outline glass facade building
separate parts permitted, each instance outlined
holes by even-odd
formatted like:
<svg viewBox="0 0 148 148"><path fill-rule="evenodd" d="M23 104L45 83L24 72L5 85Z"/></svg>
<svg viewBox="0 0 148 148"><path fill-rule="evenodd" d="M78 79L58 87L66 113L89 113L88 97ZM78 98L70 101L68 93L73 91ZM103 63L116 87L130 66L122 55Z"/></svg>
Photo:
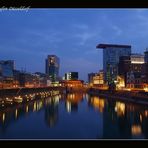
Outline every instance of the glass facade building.
<svg viewBox="0 0 148 148"><path fill-rule="evenodd" d="M127 56L131 55L131 46L129 45L122 45L106 44L100 44L96 46L98 47L96 48L100 48L103 49L103 70L105 75L104 78L106 83L107 81L107 84L111 84L112 83L116 80L117 80L118 71L118 67L119 59L121 56Z"/></svg>
<svg viewBox="0 0 148 148"><path fill-rule="evenodd" d="M129 56L121 56L119 60L118 71L118 75L122 76L123 77L125 82L125 86L127 86L127 73L140 73L142 75L144 72L144 55L138 54L132 54Z"/></svg>
<svg viewBox="0 0 148 148"><path fill-rule="evenodd" d="M59 72L60 62L59 58L55 55L48 55L47 60L46 58L46 63L45 70L46 68L46 73L50 78L52 82L54 82L58 80L59 76Z"/></svg>

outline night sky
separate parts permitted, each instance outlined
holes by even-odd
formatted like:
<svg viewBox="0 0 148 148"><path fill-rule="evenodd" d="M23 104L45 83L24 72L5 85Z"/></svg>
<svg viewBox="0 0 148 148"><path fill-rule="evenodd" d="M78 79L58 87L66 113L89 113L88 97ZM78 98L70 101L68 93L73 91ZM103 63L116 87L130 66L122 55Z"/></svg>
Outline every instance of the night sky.
<svg viewBox="0 0 148 148"><path fill-rule="evenodd" d="M63 76L65 72L74 71L78 71L80 79L87 80L87 74L91 72L98 72L102 67L102 50L97 50L96 45L100 43L123 44L127 44L132 45L132 53L143 53L148 45L148 9L30 9L27 11L9 11L11 10L0 11L0 60L15 60L16 64L16 69L20 70L26 68L26 71L31 72L45 72L45 59L48 55L53 54L57 55L60 59L60 76Z"/></svg>

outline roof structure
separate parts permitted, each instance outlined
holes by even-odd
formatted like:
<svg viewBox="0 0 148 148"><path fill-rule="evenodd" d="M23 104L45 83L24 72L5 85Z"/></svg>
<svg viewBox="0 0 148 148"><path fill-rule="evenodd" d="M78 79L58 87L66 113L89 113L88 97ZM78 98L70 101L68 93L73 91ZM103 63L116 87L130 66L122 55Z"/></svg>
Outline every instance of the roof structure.
<svg viewBox="0 0 148 148"><path fill-rule="evenodd" d="M95 47L97 48L100 48L104 49L109 47L120 48L131 48L131 45L125 45L111 44L99 44Z"/></svg>

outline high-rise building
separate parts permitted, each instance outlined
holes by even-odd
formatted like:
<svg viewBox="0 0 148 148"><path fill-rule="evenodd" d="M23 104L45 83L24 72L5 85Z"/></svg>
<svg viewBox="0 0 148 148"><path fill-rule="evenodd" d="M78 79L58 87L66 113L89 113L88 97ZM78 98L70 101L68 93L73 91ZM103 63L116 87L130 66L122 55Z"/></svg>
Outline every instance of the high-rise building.
<svg viewBox="0 0 148 148"><path fill-rule="evenodd" d="M67 72L69 73L65 73L65 80L78 80L78 72Z"/></svg>
<svg viewBox="0 0 148 148"><path fill-rule="evenodd" d="M118 65L120 56L129 56L131 53L131 46L129 45L124 45L108 44L100 44L95 48L99 48L103 49L103 70L105 75L104 78L105 82L107 82L107 84L111 84L112 83L116 80L117 80L118 70Z"/></svg>
<svg viewBox="0 0 148 148"><path fill-rule="evenodd" d="M47 59L46 60L46 65L45 70L46 68L46 73L50 78L52 82L54 82L58 80L59 76L59 72L60 62L59 58L55 55L48 55Z"/></svg>

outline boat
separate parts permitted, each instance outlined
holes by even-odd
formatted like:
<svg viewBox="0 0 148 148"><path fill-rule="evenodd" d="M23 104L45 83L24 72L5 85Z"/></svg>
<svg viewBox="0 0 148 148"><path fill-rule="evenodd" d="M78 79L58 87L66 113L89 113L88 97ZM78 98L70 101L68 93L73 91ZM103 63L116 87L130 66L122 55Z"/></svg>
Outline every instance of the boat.
<svg viewBox="0 0 148 148"><path fill-rule="evenodd" d="M20 96L18 96L14 98L14 102L17 103L22 103L23 102L23 98Z"/></svg>
<svg viewBox="0 0 148 148"><path fill-rule="evenodd" d="M5 101L6 104L13 104L13 99L9 98L6 98Z"/></svg>

